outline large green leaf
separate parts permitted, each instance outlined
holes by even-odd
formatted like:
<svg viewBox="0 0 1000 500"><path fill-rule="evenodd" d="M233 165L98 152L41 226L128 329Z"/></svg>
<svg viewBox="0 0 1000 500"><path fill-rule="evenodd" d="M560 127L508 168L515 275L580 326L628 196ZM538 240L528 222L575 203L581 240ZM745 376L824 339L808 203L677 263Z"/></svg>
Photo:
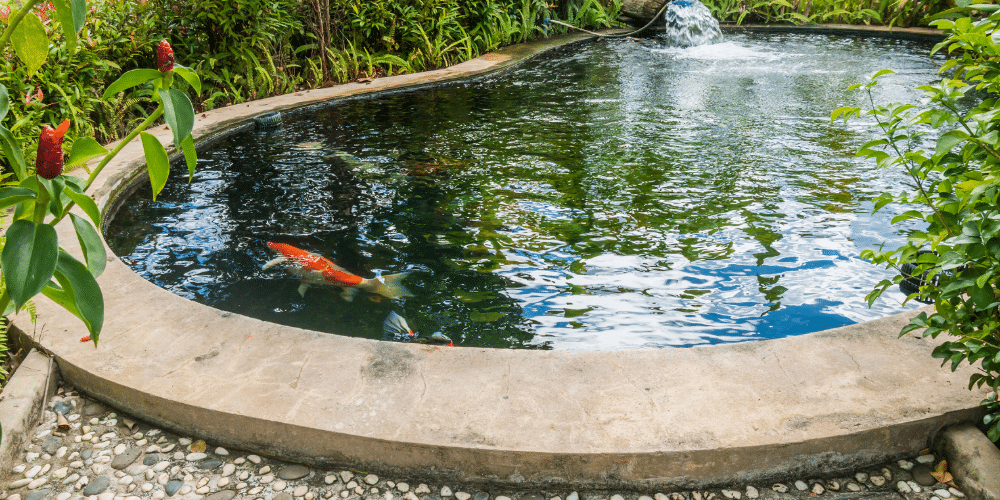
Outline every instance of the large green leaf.
<svg viewBox="0 0 1000 500"><path fill-rule="evenodd" d="M96 278L102 273L105 268L107 260L107 256L105 248L102 241L95 228L88 220L71 213L70 216L84 255L87 267L92 275Z"/></svg>
<svg viewBox="0 0 1000 500"><path fill-rule="evenodd" d="M159 193L164 187L169 174L169 161L165 150L162 145L156 137L143 131L140 135L146 159L147 168L152 188L152 197L154 201Z"/></svg>
<svg viewBox="0 0 1000 500"><path fill-rule="evenodd" d="M192 179L197 165L197 154L193 140L193 136L189 135L181 144L181 146L189 173L189 183Z"/></svg>
<svg viewBox="0 0 1000 500"><path fill-rule="evenodd" d="M47 57L49 49L49 40L43 24L35 14L27 14L16 27L10 39L16 54L25 65L27 76L31 77L44 63Z"/></svg>
<svg viewBox="0 0 1000 500"><path fill-rule="evenodd" d="M158 91L164 106L164 118L171 130L174 138L173 143L175 147L180 147L183 141L192 134L194 123L194 109L190 100L186 94L176 89L169 89L168 91L162 90Z"/></svg>
<svg viewBox="0 0 1000 500"><path fill-rule="evenodd" d="M57 17L62 28L68 50L70 56L74 55L78 42L76 24L74 20L74 12L68 0L50 0L55 9Z"/></svg>
<svg viewBox="0 0 1000 500"><path fill-rule="evenodd" d="M53 227L45 224L37 225L30 220L22 219L12 223L6 234L6 242L0 257L0 261L8 292L18 310L31 298L41 292L51 278L56 267L58 244L56 232Z"/></svg>
<svg viewBox="0 0 1000 500"><path fill-rule="evenodd" d="M19 187L5 187L0 190L0 210L4 209L20 202L33 199L37 196L36 192L30 189Z"/></svg>
<svg viewBox="0 0 1000 500"><path fill-rule="evenodd" d="M64 194L74 201L90 218L98 228L101 224L101 213L95 201L88 195L79 191L68 185L64 190Z"/></svg>
<svg viewBox="0 0 1000 500"><path fill-rule="evenodd" d="M4 119L9 109L9 98L8 93L6 87L2 84L0 84L0 123Z"/></svg>
<svg viewBox="0 0 1000 500"><path fill-rule="evenodd" d="M135 69L125 73L116 81L106 88L102 98L107 99L114 96L120 92L130 88L138 86L163 77L163 73L155 69Z"/></svg>
<svg viewBox="0 0 1000 500"><path fill-rule="evenodd" d="M197 73L193 70L184 66L175 63L173 70L176 74L180 75L183 79L189 83L194 90L196 94L200 94L202 89L200 78Z"/></svg>
<svg viewBox="0 0 1000 500"><path fill-rule="evenodd" d="M22 154L20 145L8 129L0 124L0 151L13 167L16 175L19 180L24 180L27 176L27 169Z"/></svg>
<svg viewBox="0 0 1000 500"><path fill-rule="evenodd" d="M97 282L87 267L64 250L59 249L57 266L54 275L62 289L67 294L74 306L72 309L61 303L65 307L79 317L86 325L93 340L96 341L103 325L104 313L103 295Z"/></svg>
<svg viewBox="0 0 1000 500"><path fill-rule="evenodd" d="M73 142L72 146L66 166L82 165L93 158L105 155L109 151L99 144L95 139L88 137L80 137Z"/></svg>

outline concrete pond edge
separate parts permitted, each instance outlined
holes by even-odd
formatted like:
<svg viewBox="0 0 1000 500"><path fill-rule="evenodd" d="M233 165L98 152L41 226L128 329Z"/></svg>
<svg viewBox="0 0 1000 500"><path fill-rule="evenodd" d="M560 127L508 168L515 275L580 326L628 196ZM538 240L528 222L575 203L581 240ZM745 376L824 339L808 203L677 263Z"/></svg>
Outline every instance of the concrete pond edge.
<svg viewBox="0 0 1000 500"><path fill-rule="evenodd" d="M618 352L534 352L395 344L319 333L267 323L189 302L141 279L110 252L108 268L100 279L108 313L99 347L79 341L87 333L76 318L40 296L37 325L29 328L27 316L16 317L14 325L56 358L64 380L98 400L177 433L321 467L343 467L465 482L529 485L681 489L780 478L803 473L831 473L912 454L929 446L931 439L943 426L980 419L982 394L965 389L972 367L948 371L930 357L935 341L917 336L896 337L911 313L786 339L724 346ZM194 134L199 143L250 122L264 112L293 110L363 94L400 91L494 74L550 48L591 38L585 35L570 35L504 49L449 68L279 96L199 114ZM116 202L145 176L141 146L133 142L99 176L93 193L104 213L113 213ZM71 226L58 227L64 248L78 254ZM169 147L170 134L164 125L149 131Z"/></svg>
<svg viewBox="0 0 1000 500"><path fill-rule="evenodd" d="M38 424L41 420L47 400L55 393L60 376L55 361L50 357L43 354L36 349L32 349L10 377L0 394L0 427L2 431L0 438L0 483L5 483L10 478L12 465L20 459L24 449L31 440Z"/></svg>

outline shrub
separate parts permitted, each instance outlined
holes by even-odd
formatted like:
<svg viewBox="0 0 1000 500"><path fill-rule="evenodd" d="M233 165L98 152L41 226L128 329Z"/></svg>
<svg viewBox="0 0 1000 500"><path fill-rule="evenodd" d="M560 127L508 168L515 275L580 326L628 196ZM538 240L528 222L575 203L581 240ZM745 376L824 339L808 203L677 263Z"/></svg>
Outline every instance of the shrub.
<svg viewBox="0 0 1000 500"><path fill-rule="evenodd" d="M900 269L907 263L908 275L881 282L868 296L870 304L886 290L905 279L918 282L919 290L908 296L935 304L932 314L920 313L901 331L900 336L923 328L923 335L935 338L945 332L949 339L935 348L932 355L955 369L964 362L978 366L979 372L972 375L969 386L992 389L982 404L988 412L984 420L990 439L1000 441L1000 292L1000 148L1000 116L997 98L1000 93L1000 48L990 35L1000 27L1000 12L995 12L986 19L974 20L966 16L955 20L939 19L934 24L949 31L948 38L933 48L935 52L945 49L955 56L942 66L941 74L952 74L939 82L919 87L927 93L926 106L918 107L906 104L876 105L871 90L889 70L879 71L868 84L853 86L868 91L871 109L839 108L832 117L873 115L885 137L866 144L857 154L876 160L880 168L904 169L912 183L901 193L884 193L876 200L876 210L890 203L899 203L913 208L893 219L893 223L916 219L924 222L925 229L909 232L907 243L899 248L863 252L861 256L878 264ZM934 139L934 150L920 150L918 144L928 137ZM985 6L994 11L999 6Z"/></svg>

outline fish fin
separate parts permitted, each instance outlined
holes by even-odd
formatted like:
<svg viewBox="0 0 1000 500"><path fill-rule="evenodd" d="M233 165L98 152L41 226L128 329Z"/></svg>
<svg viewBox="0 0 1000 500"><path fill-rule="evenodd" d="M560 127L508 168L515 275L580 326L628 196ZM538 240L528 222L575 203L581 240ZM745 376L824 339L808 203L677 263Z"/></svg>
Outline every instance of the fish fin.
<svg viewBox="0 0 1000 500"><path fill-rule="evenodd" d="M271 260L266 263L262 266L262 270L267 270L273 267L286 261L286 257L278 257Z"/></svg>
<svg viewBox="0 0 1000 500"><path fill-rule="evenodd" d="M404 317L392 310L383 322L383 330L386 335L394 339L404 338L408 336L414 336Z"/></svg>
<svg viewBox="0 0 1000 500"><path fill-rule="evenodd" d="M413 297L412 293L401 283L408 276L409 272L405 272L384 276L378 279L367 280L371 282L367 290L373 293L376 293L392 300L398 299L404 297Z"/></svg>
<svg viewBox="0 0 1000 500"><path fill-rule="evenodd" d="M305 293L307 289L311 286L307 283L301 283L299 287L298 288L298 293L304 298Z"/></svg>
<svg viewBox="0 0 1000 500"><path fill-rule="evenodd" d="M355 294L357 293L358 289L353 287L345 287L341 293L341 297L348 302L352 302Z"/></svg>

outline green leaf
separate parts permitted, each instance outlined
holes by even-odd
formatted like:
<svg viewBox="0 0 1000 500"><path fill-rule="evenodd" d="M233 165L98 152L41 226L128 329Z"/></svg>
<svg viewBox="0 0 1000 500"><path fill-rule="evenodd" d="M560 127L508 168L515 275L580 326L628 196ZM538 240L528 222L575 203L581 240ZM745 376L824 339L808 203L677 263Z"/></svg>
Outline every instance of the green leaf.
<svg viewBox="0 0 1000 500"><path fill-rule="evenodd" d="M163 73L155 69L135 69L125 73L116 81L106 88L102 98L107 99L127 89L132 88L159 79L163 78Z"/></svg>
<svg viewBox="0 0 1000 500"><path fill-rule="evenodd" d="M12 165L19 181L23 181L27 176L27 169L22 155L21 148L17 141L8 129L0 124L0 150Z"/></svg>
<svg viewBox="0 0 1000 500"><path fill-rule="evenodd" d="M58 244L56 232L52 226L44 224L37 225L29 220L21 219L13 222L6 233L6 243L0 255L0 260L8 292L18 311L30 299L41 291L51 278L56 267Z"/></svg>
<svg viewBox="0 0 1000 500"><path fill-rule="evenodd" d="M938 140L935 151L935 154L941 154L950 151L955 146L967 140L969 135L960 131L951 131L942 135Z"/></svg>
<svg viewBox="0 0 1000 500"><path fill-rule="evenodd" d="M165 185L170 170L169 161L166 152L162 145L156 137L143 131L140 135L146 159L147 167L152 188L152 194L153 202Z"/></svg>
<svg viewBox="0 0 1000 500"><path fill-rule="evenodd" d="M83 165L89 160L106 154L108 150L99 144L95 139L88 137L80 137L74 141L67 161L65 166Z"/></svg>
<svg viewBox="0 0 1000 500"><path fill-rule="evenodd" d="M84 255L86 265L90 272L95 278L99 276L105 268L107 260L107 254L103 243L94 226L86 219L71 213L70 216Z"/></svg>
<svg viewBox="0 0 1000 500"><path fill-rule="evenodd" d="M101 213L95 201L88 195L77 191L68 186L62 191L83 210L98 228L101 224Z"/></svg>
<svg viewBox="0 0 1000 500"><path fill-rule="evenodd" d="M189 183L192 179L197 165L197 155L192 135L188 135L188 137L180 144L184 155L189 174Z"/></svg>
<svg viewBox="0 0 1000 500"><path fill-rule="evenodd" d="M191 69L175 63L173 70L176 74L180 75L183 79L189 83L194 90L196 94L200 94L202 88L200 79L197 73Z"/></svg>
<svg viewBox="0 0 1000 500"><path fill-rule="evenodd" d="M99 286L90 271L80 262L64 250L60 249L58 255L58 263L54 275L64 293L63 302L57 301L61 305L81 319L87 327L92 339L96 341L103 325L104 313L103 296ZM72 308L67 306L72 304Z"/></svg>
<svg viewBox="0 0 1000 500"><path fill-rule="evenodd" d="M16 54L25 65L26 76L30 78L44 63L49 51L49 40L43 24L34 13L26 15L15 29L10 39Z"/></svg>
<svg viewBox="0 0 1000 500"><path fill-rule="evenodd" d="M6 87L2 84L0 84L0 121L1 123L8 112L9 108L9 98L8 93Z"/></svg>
<svg viewBox="0 0 1000 500"><path fill-rule="evenodd" d="M872 76L872 79L876 79L884 75L889 74L893 74L896 72L895 71L888 69L883 69L881 70L880 70Z"/></svg>
<svg viewBox="0 0 1000 500"><path fill-rule="evenodd" d="M27 200L33 199L38 195L35 191L30 189L19 187L6 187L1 189L0 190L0 210L5 209L8 207Z"/></svg>
<svg viewBox="0 0 1000 500"><path fill-rule="evenodd" d="M191 135L194 124L194 108L187 95L176 89L170 89L169 91L161 90L157 90L164 106L164 119L170 127L174 138L173 143L175 147L179 147L186 138Z"/></svg>
<svg viewBox="0 0 1000 500"><path fill-rule="evenodd" d="M56 15L62 28L69 55L71 56L75 53L78 42L76 23L74 19L74 11L68 0L50 0L56 11Z"/></svg>
<svg viewBox="0 0 1000 500"><path fill-rule="evenodd" d="M49 211L57 218L62 216L65 210L62 200L61 194L65 187L65 183L61 175L51 180L38 177L39 184L43 185L49 195Z"/></svg>

